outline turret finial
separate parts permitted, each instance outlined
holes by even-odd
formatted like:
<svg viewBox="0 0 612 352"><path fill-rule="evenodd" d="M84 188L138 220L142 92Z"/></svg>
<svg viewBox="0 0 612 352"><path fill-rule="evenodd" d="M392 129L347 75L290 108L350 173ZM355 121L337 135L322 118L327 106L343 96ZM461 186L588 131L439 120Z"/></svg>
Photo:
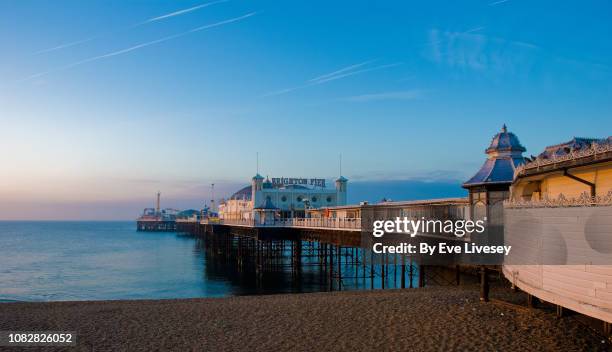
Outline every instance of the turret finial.
<svg viewBox="0 0 612 352"><path fill-rule="evenodd" d="M501 130L502 133L507 133L507 127L505 123L504 123Z"/></svg>

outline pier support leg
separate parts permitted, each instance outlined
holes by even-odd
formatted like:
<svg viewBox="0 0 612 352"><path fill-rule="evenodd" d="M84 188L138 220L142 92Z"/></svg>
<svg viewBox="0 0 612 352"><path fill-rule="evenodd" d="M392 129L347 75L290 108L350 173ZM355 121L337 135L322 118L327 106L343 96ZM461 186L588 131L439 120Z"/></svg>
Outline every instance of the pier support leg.
<svg viewBox="0 0 612 352"><path fill-rule="evenodd" d="M385 282L386 270L386 266L383 262L383 264L381 264L381 287L384 291L385 287Z"/></svg>
<svg viewBox="0 0 612 352"><path fill-rule="evenodd" d="M489 287L488 272L486 267L482 266L480 270L481 278L480 286L481 284L480 293L480 301L484 302L488 302L489 300Z"/></svg>
<svg viewBox="0 0 612 352"><path fill-rule="evenodd" d="M373 251L370 251L370 270L371 288L373 291L374 287L374 273L375 275L374 268L374 264L373 266L374 260L374 256Z"/></svg>
<svg viewBox="0 0 612 352"><path fill-rule="evenodd" d="M361 249L362 259L362 266L363 282L364 290L366 287L366 253L365 249Z"/></svg>
<svg viewBox="0 0 612 352"><path fill-rule="evenodd" d="M565 314L564 307L560 305L556 305L556 316L560 318L562 318Z"/></svg>
<svg viewBox="0 0 612 352"><path fill-rule="evenodd" d="M397 260L397 256L398 255L394 254L393 259L393 283L394 287L392 288L396 288L398 287L397 282L397 267L398 269Z"/></svg>
<svg viewBox="0 0 612 352"><path fill-rule="evenodd" d="M341 250L341 246L337 246L337 252L338 272L338 288L339 292L341 290L342 282L342 263Z"/></svg>
<svg viewBox="0 0 612 352"><path fill-rule="evenodd" d="M323 244L322 246L324 247L322 248L323 254L322 252L323 260L323 266L326 273L328 273L328 265L327 267L328 260L328 256L327 251L328 253L328 248L327 244Z"/></svg>
<svg viewBox="0 0 612 352"><path fill-rule="evenodd" d="M414 267L412 259L412 257L410 257L409 260L409 288L413 288L413 281L414 271Z"/></svg>
<svg viewBox="0 0 612 352"><path fill-rule="evenodd" d="M334 287L333 282L333 257L333 247L331 244L329 247L329 271L328 275L329 281L329 290L332 291L333 291Z"/></svg>
<svg viewBox="0 0 612 352"><path fill-rule="evenodd" d="M603 328L604 336L611 337L612 337L612 323L605 321L603 321Z"/></svg>
<svg viewBox="0 0 612 352"><path fill-rule="evenodd" d="M405 282L405 256L402 256L401 259L401 277L400 284L402 289L404 289L406 287Z"/></svg>
<svg viewBox="0 0 612 352"><path fill-rule="evenodd" d="M527 294L527 304L529 308L533 308L537 307L538 302L538 298L530 294Z"/></svg>
<svg viewBox="0 0 612 352"><path fill-rule="evenodd" d="M354 276L355 278L354 280L356 281L358 277L358 268L359 270L357 255L358 253L355 248L352 248L351 251L352 256L351 261L351 262L354 267L355 272Z"/></svg>
<svg viewBox="0 0 612 352"><path fill-rule="evenodd" d="M424 265L420 265L419 267L418 278L419 282L418 283L418 287L424 287L425 285L425 267Z"/></svg>

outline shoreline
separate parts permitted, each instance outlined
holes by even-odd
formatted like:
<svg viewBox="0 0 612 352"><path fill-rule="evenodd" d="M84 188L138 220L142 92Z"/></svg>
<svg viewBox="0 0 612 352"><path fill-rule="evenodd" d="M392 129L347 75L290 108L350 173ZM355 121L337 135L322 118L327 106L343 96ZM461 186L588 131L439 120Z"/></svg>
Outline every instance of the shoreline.
<svg viewBox="0 0 612 352"><path fill-rule="evenodd" d="M433 287L398 290L349 291L295 294L282 294L183 299L36 302L6 302L0 305L0 330L54 330L77 331L77 350L137 350L146 351L154 349L183 350L288 350L307 351L323 349L328 350L413 350L420 351L443 350L496 350L555 351L608 350L611 344L594 331L570 317L556 318L552 313L539 309L520 309L492 303L480 303L477 285L452 287ZM512 292L506 288L496 286L491 289L491 297L518 304L524 303L524 294Z"/></svg>

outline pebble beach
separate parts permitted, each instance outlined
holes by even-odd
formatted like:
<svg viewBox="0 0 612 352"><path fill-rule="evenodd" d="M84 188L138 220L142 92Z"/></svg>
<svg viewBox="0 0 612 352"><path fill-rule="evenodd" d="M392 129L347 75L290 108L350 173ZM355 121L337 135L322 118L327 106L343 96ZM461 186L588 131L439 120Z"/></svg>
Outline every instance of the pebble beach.
<svg viewBox="0 0 612 352"><path fill-rule="evenodd" d="M234 297L201 299L11 303L0 304L0 330L58 330L77 331L77 347L38 347L38 350L117 351L145 351L160 350L183 351L309 351L322 350L345 351L419 351L478 350L513 351L606 351L610 349L609 341L572 317L558 318L547 310L522 308L524 294L512 292L506 288L494 288L491 296L520 305L478 302L478 286L460 287L433 287L417 289L364 291Z"/></svg>

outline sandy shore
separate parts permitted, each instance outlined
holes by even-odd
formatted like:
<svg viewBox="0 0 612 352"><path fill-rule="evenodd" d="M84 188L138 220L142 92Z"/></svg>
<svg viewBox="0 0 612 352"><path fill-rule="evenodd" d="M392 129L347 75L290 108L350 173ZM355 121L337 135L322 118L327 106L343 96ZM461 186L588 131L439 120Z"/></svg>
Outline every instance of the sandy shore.
<svg viewBox="0 0 612 352"><path fill-rule="evenodd" d="M434 287L422 289L325 293L237 297L218 299L28 303L0 303L0 330L77 330L78 342L77 351L143 351L162 350L185 351L301 351L332 350L355 351L369 350L386 351L445 351L449 350L524 351L585 351L609 350L611 346L599 335L570 317L559 319L547 311L519 309L492 303L479 303L477 287ZM493 296L515 301L523 299L522 294L512 293L507 289L494 289Z"/></svg>

